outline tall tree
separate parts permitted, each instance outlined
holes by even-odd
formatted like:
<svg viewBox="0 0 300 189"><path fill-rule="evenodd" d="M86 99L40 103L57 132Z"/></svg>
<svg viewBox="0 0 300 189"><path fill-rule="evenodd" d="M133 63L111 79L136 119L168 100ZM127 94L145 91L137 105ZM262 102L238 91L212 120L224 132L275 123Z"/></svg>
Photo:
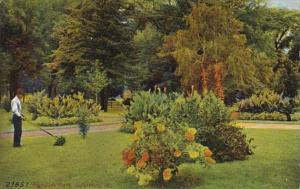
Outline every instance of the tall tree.
<svg viewBox="0 0 300 189"><path fill-rule="evenodd" d="M0 52L2 57L5 57L5 61L0 64L5 64L6 70L5 79L9 86L10 95L13 96L16 89L20 86L20 82L23 80L23 76L31 77L37 75L41 69L44 62L47 62L48 56L53 48L53 46L49 35L56 19L60 17L56 13L63 5L65 0L45 0L42 5L39 0L32 0L22 1L8 0L6 1L0 1Z"/></svg>
<svg viewBox="0 0 300 189"><path fill-rule="evenodd" d="M296 97L300 78L299 70L300 66L299 62L291 56L291 60L288 52L291 51L290 55L294 52L298 42L297 31L300 26L300 11L292 11L284 9L271 9L268 17L266 17L268 28L273 31L273 38L274 47L276 55L276 62L274 65L274 72L280 72L280 80L282 83L282 88L277 89L278 92L283 93L284 96L289 97Z"/></svg>
<svg viewBox="0 0 300 189"><path fill-rule="evenodd" d="M251 50L245 47L246 40L245 36L240 34L242 27L242 23L235 19L233 14L224 7L218 3L212 4L198 3L194 7L191 13L187 18L187 22L188 28L184 30L179 30L174 34L167 37L161 51L162 56L168 55L172 56L176 61L178 65L176 72L181 78L182 85L186 90L193 86L200 91L212 90L216 91L220 98L223 98L223 87L227 93L234 89L244 90L248 90L258 82L254 74L255 68L251 61Z"/></svg>
<svg viewBox="0 0 300 189"><path fill-rule="evenodd" d="M70 82L81 74L86 74L95 67L91 66L97 61L102 64L103 67L112 83L111 83L110 87L103 90L101 96L101 105L106 111L107 105L107 95L109 89L111 90L126 79L122 77L124 70L128 69L128 65L130 62L129 56L132 51L131 41L133 34L132 28L130 26L130 21L127 16L128 12L127 5L121 0L84 0L77 7L68 9L68 14L63 22L56 27L53 34L59 45L53 56L53 61L51 68L58 71L60 76ZM79 90L77 86L72 86L74 90Z"/></svg>

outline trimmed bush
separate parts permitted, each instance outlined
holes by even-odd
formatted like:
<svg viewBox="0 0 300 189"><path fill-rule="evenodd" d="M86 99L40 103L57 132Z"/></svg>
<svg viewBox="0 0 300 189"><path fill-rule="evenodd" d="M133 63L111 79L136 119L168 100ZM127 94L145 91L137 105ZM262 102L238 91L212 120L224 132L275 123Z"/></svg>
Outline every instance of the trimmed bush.
<svg viewBox="0 0 300 189"><path fill-rule="evenodd" d="M49 127L53 126L57 126L72 125L77 124L79 120L79 118L77 117L62 118L56 119L43 116L41 117L39 117L33 122L40 126L49 126ZM100 122L102 121L99 117L91 116L93 117L88 117L87 120L90 123Z"/></svg>
<svg viewBox="0 0 300 189"><path fill-rule="evenodd" d="M259 120L276 121L285 121L287 120L285 115L281 113L277 112L269 113L265 112L261 113L254 113L240 112L238 116L238 119L245 120Z"/></svg>
<svg viewBox="0 0 300 189"><path fill-rule="evenodd" d="M293 99L294 98L284 98L275 92L273 91L268 89L264 89L258 93L251 96L250 98L242 100L235 105L238 109L238 111L242 112L255 113L261 113L265 112L270 113L277 112L281 113L285 115L287 121L292 121L291 114L295 112L296 108L300 106L300 101L298 96Z"/></svg>
<svg viewBox="0 0 300 189"><path fill-rule="evenodd" d="M253 139L247 139L246 135L243 133L241 128L238 128L233 126L229 124L220 124L213 129L213 132L207 132L203 131L197 136L200 137L196 140L201 142L202 140L203 144L208 144L209 148L214 152L213 158L221 162L227 161L238 160L243 160L249 155L253 154L252 148L251 148L250 144Z"/></svg>

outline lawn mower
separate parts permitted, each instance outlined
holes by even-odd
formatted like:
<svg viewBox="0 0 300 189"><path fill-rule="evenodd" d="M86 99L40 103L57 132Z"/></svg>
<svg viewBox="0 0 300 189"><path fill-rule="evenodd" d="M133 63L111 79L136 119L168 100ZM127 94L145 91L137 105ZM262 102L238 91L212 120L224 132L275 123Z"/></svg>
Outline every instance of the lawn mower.
<svg viewBox="0 0 300 189"><path fill-rule="evenodd" d="M63 146L66 142L66 138L63 136L56 136L46 130L39 127L39 129L47 134L52 137L55 138L55 143L52 145L57 146ZM23 119L30 123L30 124L34 125L36 124L34 124L30 121L26 120L25 117Z"/></svg>
<svg viewBox="0 0 300 189"><path fill-rule="evenodd" d="M55 138L55 141L54 146L63 146L65 144L66 140L64 136L56 136L49 132L41 128L40 129L40 130L51 136Z"/></svg>

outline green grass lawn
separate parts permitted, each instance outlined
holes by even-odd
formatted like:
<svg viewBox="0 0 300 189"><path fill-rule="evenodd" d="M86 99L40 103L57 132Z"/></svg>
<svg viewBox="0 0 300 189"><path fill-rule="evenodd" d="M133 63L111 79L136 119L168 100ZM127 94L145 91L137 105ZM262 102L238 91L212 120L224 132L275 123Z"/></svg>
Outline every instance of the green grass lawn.
<svg viewBox="0 0 300 189"><path fill-rule="evenodd" d="M0 108L0 132L7 131L13 131L13 126L11 122L11 117L12 117L10 112L6 112L6 111ZM26 121L23 121L23 130L35 130L37 129L36 125L33 124Z"/></svg>
<svg viewBox="0 0 300 189"><path fill-rule="evenodd" d="M0 139L0 188L5 188L5 183L10 182L23 181L29 185L22 188L37 188L41 185L45 188L98 188L131 189L140 188L134 178L128 175L122 170L121 151L130 142L130 135L118 132L106 132L102 133L91 133L86 140L82 140L78 135L67 135L67 144L63 147L54 147L52 138L46 137L25 138L23 142L25 146L22 148L15 149L11 147L11 141L8 139ZM255 154L246 161L238 161L227 163L217 164L211 168L205 168L191 164L182 166L180 169L181 174L177 178L175 183L169 184L164 188L177 189L185 188L190 189L283 189L294 189L299 188L300 135L299 131L283 130L269 130L247 129L248 137L255 137L254 145L256 145ZM156 184L145 188L159 188Z"/></svg>

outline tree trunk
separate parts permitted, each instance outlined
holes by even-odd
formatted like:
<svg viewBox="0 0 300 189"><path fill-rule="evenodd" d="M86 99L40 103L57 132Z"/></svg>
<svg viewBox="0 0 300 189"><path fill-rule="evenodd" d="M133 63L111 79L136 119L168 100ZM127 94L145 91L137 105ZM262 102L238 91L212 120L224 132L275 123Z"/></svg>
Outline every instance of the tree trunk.
<svg viewBox="0 0 300 189"><path fill-rule="evenodd" d="M96 92L95 97L95 101L97 105L98 103L98 92Z"/></svg>
<svg viewBox="0 0 300 189"><path fill-rule="evenodd" d="M109 111L108 110L108 99L107 88L106 88L102 90L100 96L101 100L100 98L101 109L105 112Z"/></svg>
<svg viewBox="0 0 300 189"><path fill-rule="evenodd" d="M291 116L289 113L285 113L286 117L287 117L287 121L292 121Z"/></svg>
<svg viewBox="0 0 300 189"><path fill-rule="evenodd" d="M9 88L9 93L10 99L13 99L16 94L16 90L18 89L19 86L20 88L19 83L19 70L14 70L10 72Z"/></svg>
<svg viewBox="0 0 300 189"><path fill-rule="evenodd" d="M57 95L56 86L57 88L56 82L56 78L55 71L52 71L50 77L50 83L48 87L48 97L52 99Z"/></svg>

